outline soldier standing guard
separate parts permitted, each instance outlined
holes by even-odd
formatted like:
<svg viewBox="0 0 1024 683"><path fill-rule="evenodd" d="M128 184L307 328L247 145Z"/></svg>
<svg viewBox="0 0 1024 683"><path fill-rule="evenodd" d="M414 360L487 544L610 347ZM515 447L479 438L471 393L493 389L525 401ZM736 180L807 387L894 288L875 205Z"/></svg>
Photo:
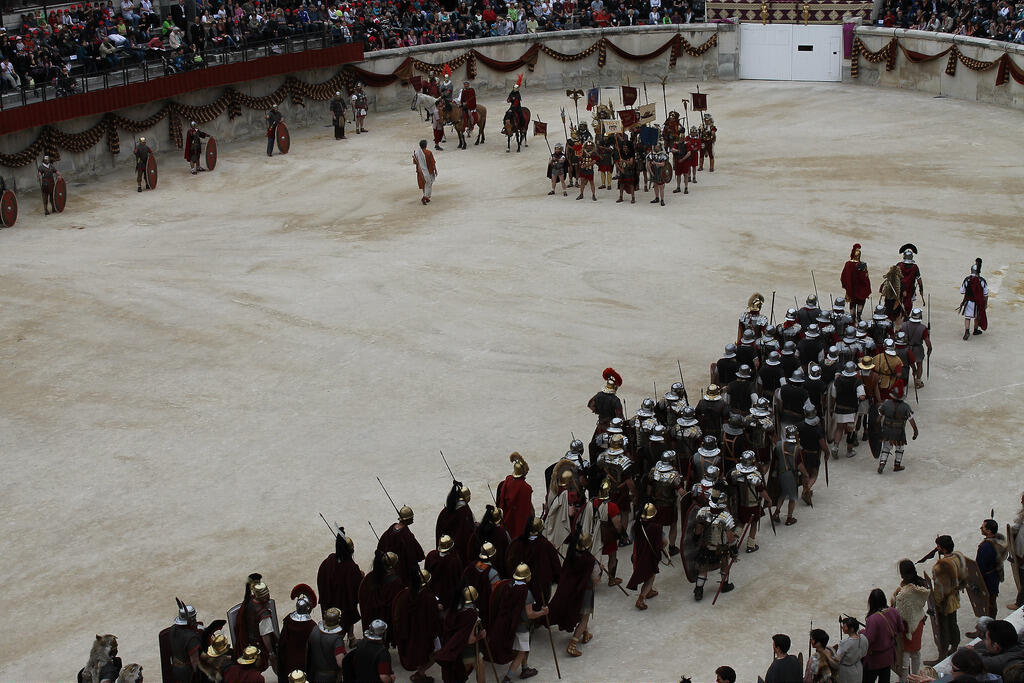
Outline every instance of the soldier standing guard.
<svg viewBox="0 0 1024 683"><path fill-rule="evenodd" d="M696 174L699 158L701 154L702 144L700 134L696 126L691 126L689 135L686 138L686 145L690 152L688 171L690 177L688 182L697 183Z"/></svg>
<svg viewBox="0 0 1024 683"><path fill-rule="evenodd" d="M594 183L594 166L598 158L593 140L588 140L582 144L581 150L576 157L576 175L579 181L580 194L575 198L578 200L583 199L585 187L590 186L592 197L592 201L597 201Z"/></svg>
<svg viewBox="0 0 1024 683"><path fill-rule="evenodd" d="M44 155L41 163L37 168L37 177L40 183L44 208L44 214L49 216L49 208L52 207L54 212L58 212L54 202L54 189L57 178L61 177L60 171L58 171L48 155Z"/></svg>
<svg viewBox="0 0 1024 683"><path fill-rule="evenodd" d="M153 153L146 143L146 137L140 137L138 143L135 147L134 154L136 165L138 192L142 193L142 186L143 178L146 178L146 189L151 189L149 183L147 172L147 163L149 158Z"/></svg>
<svg viewBox="0 0 1024 683"><path fill-rule="evenodd" d="M699 536L700 549L697 557L700 570L694 590L695 601L702 600L709 570L717 567L720 572L721 592L725 593L734 589L734 585L729 582L729 560L737 551L738 540L735 531L735 522L732 516L727 510L727 495L721 491L713 490L709 497L708 503L698 511L696 532Z"/></svg>
<svg viewBox="0 0 1024 683"><path fill-rule="evenodd" d="M563 145L560 143L556 143L554 150L548 162L547 169L547 176L551 181L551 190L548 195L554 195L557 183L561 182L564 197L567 193L565 184L566 170L568 162L563 151Z"/></svg>
<svg viewBox="0 0 1024 683"><path fill-rule="evenodd" d="M787 425L784 431L784 438L775 445L773 462L774 466L773 474L779 492L773 516L773 521L781 522L779 515L783 502L787 502L787 517L784 524L788 526L798 523L793 514L798 494L800 476L806 477L807 473L803 462L801 449L798 440L798 431L795 425Z"/></svg>
<svg viewBox="0 0 1024 683"><path fill-rule="evenodd" d="M700 152L700 165L699 170L703 170L705 157L707 157L709 164L709 172L714 172L714 144L717 139L717 128L714 124L713 118L707 114L704 118L704 123L701 127L700 132L701 151Z"/></svg>
<svg viewBox="0 0 1024 683"><path fill-rule="evenodd" d="M351 97L356 125L356 129L357 134L368 132L363 125L368 109L368 99L361 84L356 84L355 89Z"/></svg>
<svg viewBox="0 0 1024 683"><path fill-rule="evenodd" d="M198 172L206 170L201 167L200 162L202 154L202 139L208 137L208 134L200 130L196 121L192 121L186 135L184 156L185 160L189 162L191 175L196 175Z"/></svg>
<svg viewBox="0 0 1024 683"><path fill-rule="evenodd" d="M614 161L614 149L611 142L611 136L603 136L596 144L598 172L600 173L600 184L597 189L606 189L611 190L612 173Z"/></svg>
<svg viewBox="0 0 1024 683"><path fill-rule="evenodd" d="M272 156L276 140L277 127L282 122L284 117L279 110L277 104L272 104L265 117L267 126L267 156Z"/></svg>
<svg viewBox="0 0 1024 683"><path fill-rule="evenodd" d="M686 144L686 140L682 135L673 140L671 147L673 167L676 176L677 184L672 193L680 193L680 183L682 182L684 186L682 190L683 194L688 194L689 174L690 159L692 154Z"/></svg>
<svg viewBox="0 0 1024 683"><path fill-rule="evenodd" d="M989 293L987 282L981 275L982 260L978 257L972 266L970 275L965 278L959 291L964 297L958 309L964 315L965 325L964 340L969 340L971 320L975 321L973 335L980 335L987 327L987 304ZM929 341L929 355L931 350Z"/></svg>
<svg viewBox="0 0 1024 683"><path fill-rule="evenodd" d="M669 165L669 159L668 155L664 150L660 142L655 148L649 159L649 174L653 184L655 197L650 203L656 203L660 202L661 207L665 205L664 196L664 191L665 185L671 178L672 169Z"/></svg>
<svg viewBox="0 0 1024 683"><path fill-rule="evenodd" d="M334 136L336 140L346 139L345 130L345 126L347 118L347 102L340 91L336 91L334 98L330 102L330 108L334 130Z"/></svg>

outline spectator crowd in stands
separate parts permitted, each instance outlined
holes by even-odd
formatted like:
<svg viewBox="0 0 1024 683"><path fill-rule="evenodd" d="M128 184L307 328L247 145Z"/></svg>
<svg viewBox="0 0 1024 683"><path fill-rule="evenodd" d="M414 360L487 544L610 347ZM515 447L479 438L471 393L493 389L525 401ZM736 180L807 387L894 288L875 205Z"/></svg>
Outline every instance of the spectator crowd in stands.
<svg viewBox="0 0 1024 683"><path fill-rule="evenodd" d="M208 52L222 47L232 49L297 36L324 38L330 43L362 42L366 51L477 38L604 26L686 23L703 20L703 0L592 0L589 4L575 0L475 0L471 3L430 0L353 0L346 2L301 2L297 0L247 0L232 3L219 0L178 0L163 17L149 0L108 0L23 15L20 27L9 35L0 31L0 88L30 87L50 83L71 88L70 67L89 75L151 60L161 60L170 74L206 66Z"/></svg>
<svg viewBox="0 0 1024 683"><path fill-rule="evenodd" d="M947 33L1024 44L1024 3L1018 1L1015 5L1008 0L887 0L885 11L880 16L881 25L889 27Z"/></svg>

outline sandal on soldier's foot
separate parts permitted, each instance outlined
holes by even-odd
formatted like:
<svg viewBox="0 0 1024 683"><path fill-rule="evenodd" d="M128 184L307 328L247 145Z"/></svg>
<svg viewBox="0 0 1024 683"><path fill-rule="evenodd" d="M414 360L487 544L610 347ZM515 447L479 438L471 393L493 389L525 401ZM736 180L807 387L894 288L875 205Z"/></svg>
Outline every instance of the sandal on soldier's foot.
<svg viewBox="0 0 1024 683"><path fill-rule="evenodd" d="M906 469L901 464L897 464L895 465L894 466L893 471L896 472L904 471Z"/></svg>
<svg viewBox="0 0 1024 683"><path fill-rule="evenodd" d="M684 195L685 194L688 194L688 188L687 188L683 190Z"/></svg>
<svg viewBox="0 0 1024 683"><path fill-rule="evenodd" d="M556 191L552 190L547 194L550 196L555 194L555 192Z"/></svg>
<svg viewBox="0 0 1024 683"><path fill-rule="evenodd" d="M635 197L633 197L630 202L631 204L635 204Z"/></svg>
<svg viewBox="0 0 1024 683"><path fill-rule="evenodd" d="M983 330L976 328L975 328L973 332L973 335L979 335L983 334Z"/></svg>
<svg viewBox="0 0 1024 683"><path fill-rule="evenodd" d="M790 526L796 524L798 520L794 517L788 517L785 522L785 526Z"/></svg>
<svg viewBox="0 0 1024 683"><path fill-rule="evenodd" d="M678 187L673 190L673 193L679 193L683 191Z"/></svg>
<svg viewBox="0 0 1024 683"><path fill-rule="evenodd" d="M645 598L648 599L655 597L660 593L656 589L652 589L646 594Z"/></svg>
<svg viewBox="0 0 1024 683"><path fill-rule="evenodd" d="M777 523L781 523L780 513L776 512L771 515L773 521Z"/></svg>
<svg viewBox="0 0 1024 683"><path fill-rule="evenodd" d="M618 577L610 577L608 580L609 587L619 586L622 582L622 579Z"/></svg>
<svg viewBox="0 0 1024 683"><path fill-rule="evenodd" d="M585 631L581 639L582 643L586 644L590 642L593 638L593 634L589 631Z"/></svg>
<svg viewBox="0 0 1024 683"><path fill-rule="evenodd" d="M639 597L635 603L635 607L639 610L644 610L649 609L645 602L643 597Z"/></svg>
<svg viewBox="0 0 1024 683"><path fill-rule="evenodd" d="M579 642L577 638L573 637L575 638L571 638L566 650L569 655L573 657L578 657L582 655L582 651L578 647Z"/></svg>
<svg viewBox="0 0 1024 683"><path fill-rule="evenodd" d="M621 198L620 198L616 200L616 203L622 203L624 200Z"/></svg>
<svg viewBox="0 0 1024 683"><path fill-rule="evenodd" d="M650 200L650 203L655 204L657 204L659 200L657 198Z"/></svg>
<svg viewBox="0 0 1024 683"><path fill-rule="evenodd" d="M596 195L592 195L592 201L597 201Z"/></svg>
<svg viewBox="0 0 1024 683"><path fill-rule="evenodd" d="M963 340L969 340L970 335L969 331L965 330L963 337Z"/></svg>
<svg viewBox="0 0 1024 683"><path fill-rule="evenodd" d="M524 679L530 678L537 675L537 670L530 667L524 666L521 671L519 678Z"/></svg>
<svg viewBox="0 0 1024 683"><path fill-rule="evenodd" d="M575 198L577 199L575 200L582 200L584 196L585 195L581 194Z"/></svg>
<svg viewBox="0 0 1024 683"><path fill-rule="evenodd" d="M665 206L665 203L663 199L660 203L661 206Z"/></svg>
<svg viewBox="0 0 1024 683"><path fill-rule="evenodd" d="M746 549L746 553L753 553L759 550L759 545L754 544L756 545L752 546L748 546Z"/></svg>

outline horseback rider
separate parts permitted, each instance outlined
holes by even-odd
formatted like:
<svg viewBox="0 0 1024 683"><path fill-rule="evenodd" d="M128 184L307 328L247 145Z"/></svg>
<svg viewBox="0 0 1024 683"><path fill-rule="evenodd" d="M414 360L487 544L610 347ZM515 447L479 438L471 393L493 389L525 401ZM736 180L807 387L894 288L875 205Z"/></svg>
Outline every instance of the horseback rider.
<svg viewBox="0 0 1024 683"><path fill-rule="evenodd" d="M455 98L456 102L460 103L468 123L467 129L472 130L473 126L477 124L479 119L477 109L476 94L469 81L465 80L461 89Z"/></svg>
<svg viewBox="0 0 1024 683"><path fill-rule="evenodd" d="M513 114L516 125L519 130L525 130L526 126L526 122L522 110L522 96L519 89L522 81L522 75L520 75L514 85L512 90L508 96L506 101L510 104L509 111Z"/></svg>

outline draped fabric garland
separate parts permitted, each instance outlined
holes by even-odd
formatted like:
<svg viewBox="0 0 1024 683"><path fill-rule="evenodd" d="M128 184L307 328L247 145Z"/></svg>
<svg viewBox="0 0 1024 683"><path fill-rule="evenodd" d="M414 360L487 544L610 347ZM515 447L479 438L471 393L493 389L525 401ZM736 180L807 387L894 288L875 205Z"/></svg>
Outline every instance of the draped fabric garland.
<svg viewBox="0 0 1024 683"><path fill-rule="evenodd" d="M274 92L262 97L248 96L230 87L219 97L209 104L198 106L169 102L148 118L136 121L109 112L90 129L77 133L66 133L50 125L43 126L37 139L23 150L13 154L0 154L0 165L7 167L21 167L31 164L44 153L56 160L60 159L59 149L81 154L105 139L110 154L120 154L119 129L138 135L167 118L171 138L178 149L183 146L183 120L206 124L227 112L230 120L241 116L243 107L254 110L266 110L288 98L293 106L305 106L305 99L328 101L342 88L350 90L359 82L369 87L383 87L399 81L408 82L416 71L440 77L446 65L453 70L465 65L468 79L476 79L478 61L491 70L506 73L525 68L533 70L541 53L559 62L577 61L598 53L598 68L604 68L608 50L628 61L649 61L669 51L669 67L674 68L681 51L692 57L699 57L717 45L717 33L699 46L693 46L678 32L663 45L650 52L642 54L629 53L603 37L584 50L574 54L560 53L540 43L534 43L517 60L505 61L491 59L473 48L442 64L435 64L408 57L390 74L380 74L349 65L344 65L336 75L320 83L308 83L291 76Z"/></svg>
<svg viewBox="0 0 1024 683"><path fill-rule="evenodd" d="M880 63L885 60L886 71L893 71L898 51L911 63L924 63L947 57L945 73L950 76L955 76L958 62L971 70L981 72L997 67L996 86L1006 85L1011 77L1018 83L1024 85L1024 69L1018 67L1006 53L997 59L990 61L982 61L964 55L955 44L933 55L929 55L907 49L894 37L878 51L871 51L860 38L856 37L853 44L851 59L851 78L859 77L859 59L862 57L871 63Z"/></svg>

